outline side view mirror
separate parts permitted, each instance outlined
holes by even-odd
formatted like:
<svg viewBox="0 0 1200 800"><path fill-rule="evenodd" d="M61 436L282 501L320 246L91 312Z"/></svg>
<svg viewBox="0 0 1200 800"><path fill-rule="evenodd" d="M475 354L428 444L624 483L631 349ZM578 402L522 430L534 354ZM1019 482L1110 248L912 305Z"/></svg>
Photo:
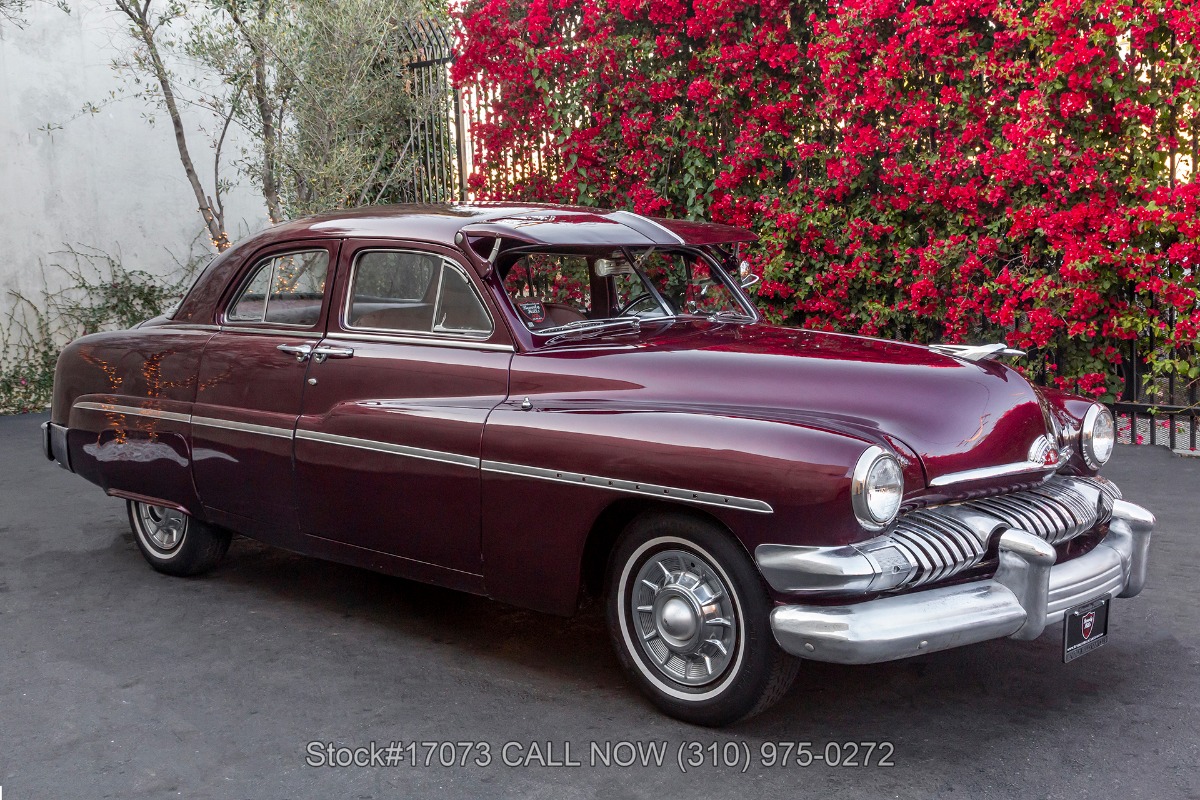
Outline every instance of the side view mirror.
<svg viewBox="0 0 1200 800"><path fill-rule="evenodd" d="M743 289L748 289L761 281L761 277L751 272L749 263L743 260L739 265L739 286Z"/></svg>

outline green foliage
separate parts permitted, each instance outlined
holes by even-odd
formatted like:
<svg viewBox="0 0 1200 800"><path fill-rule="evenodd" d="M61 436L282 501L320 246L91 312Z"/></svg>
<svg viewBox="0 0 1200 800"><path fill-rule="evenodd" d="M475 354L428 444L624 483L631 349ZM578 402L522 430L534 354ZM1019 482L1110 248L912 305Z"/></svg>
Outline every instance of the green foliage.
<svg viewBox="0 0 1200 800"><path fill-rule="evenodd" d="M19 413L42 410L50 401L57 358L62 347L71 340L95 332L128 328L165 312L184 294L199 266L199 261L184 265L172 277L162 278L141 270L127 268L120 258L89 247L70 247L52 254L57 260L50 267L58 279L52 281L43 268L44 288L38 298L32 298L13 292L14 305L0 333L0 413Z"/></svg>
<svg viewBox="0 0 1200 800"><path fill-rule="evenodd" d="M271 219L299 216L325 210L392 201L416 195L413 184L421 180L418 155L424 147L448 155L450 142L432 140L446 133L427 124L433 115L448 114L449 92L434 93L408 65L428 59L417 31L421 26L446 25L445 10L423 0L209 0L185 46L186 55L201 67L206 81L216 76L223 91L206 94L204 104L243 129L249 143L236 167L262 190Z"/></svg>

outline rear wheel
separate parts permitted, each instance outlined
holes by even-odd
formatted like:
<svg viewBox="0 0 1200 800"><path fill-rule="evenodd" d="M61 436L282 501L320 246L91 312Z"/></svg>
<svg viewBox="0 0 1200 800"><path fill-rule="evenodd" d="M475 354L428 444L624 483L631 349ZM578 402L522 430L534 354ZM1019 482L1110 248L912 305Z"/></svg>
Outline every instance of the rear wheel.
<svg viewBox="0 0 1200 800"><path fill-rule="evenodd" d="M607 584L607 615L613 646L630 676L660 709L677 719L708 726L726 725L766 709L784 695L795 675L799 662L779 649L769 626L770 600L759 574L742 549L726 533L711 523L681 514L652 514L636 518L617 541L609 564Z"/></svg>
<svg viewBox="0 0 1200 800"><path fill-rule="evenodd" d="M199 521L179 510L130 500L127 505L129 519L139 550L153 568L166 574L181 576L198 575L215 567L229 547L231 536L228 532Z"/></svg>

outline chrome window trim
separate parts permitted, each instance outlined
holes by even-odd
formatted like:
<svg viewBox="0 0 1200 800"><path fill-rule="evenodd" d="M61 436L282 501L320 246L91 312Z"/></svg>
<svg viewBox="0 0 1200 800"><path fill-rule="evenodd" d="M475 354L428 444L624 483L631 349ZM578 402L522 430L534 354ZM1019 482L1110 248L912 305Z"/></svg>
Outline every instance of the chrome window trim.
<svg viewBox="0 0 1200 800"><path fill-rule="evenodd" d="M279 336L292 338L317 340L323 337L320 330L313 328L300 331L293 329L278 329L242 326L221 325L218 331L227 333L234 332L258 334Z"/></svg>
<svg viewBox="0 0 1200 800"><path fill-rule="evenodd" d="M701 491L696 491L647 483L502 462L486 460L481 462L482 471L570 484L580 484L596 488L669 499L701 505L735 509L759 513L773 513L773 507L764 501Z"/></svg>
<svg viewBox="0 0 1200 800"><path fill-rule="evenodd" d="M509 344L461 339L448 339L436 338L432 335L428 338L418 336L392 335L379 333L361 332L350 333L342 332L329 332L325 338L330 339L356 341L367 341L411 345L418 345L467 349L477 349L510 352L515 352L515 347Z"/></svg>
<svg viewBox="0 0 1200 800"><path fill-rule="evenodd" d="M480 459L471 456L448 452L431 450L386 442L338 435L303 429L297 429L295 438L342 446L436 462L476 468L480 467Z"/></svg>
<svg viewBox="0 0 1200 800"><path fill-rule="evenodd" d="M305 253L323 252L326 257L326 285L324 296L328 296L331 286L329 279L332 259L328 248L318 247L282 251L265 256L254 263L254 267L249 270L233 296L221 311L219 317L221 330L234 329L242 329L243 324L254 326L276 325L294 331L312 331L319 334L320 314L319 310L317 323L307 326L276 322L269 322L265 319L270 297L269 293L264 301L263 318L258 320L229 320L229 310L238 300L261 268L264 260L273 262L280 257ZM272 263L271 272L272 283L276 269ZM322 298L321 306L323 310L326 301ZM253 332L265 332L260 329Z"/></svg>
<svg viewBox="0 0 1200 800"><path fill-rule="evenodd" d="M241 330L249 330L253 332L263 332L269 329L254 327L265 323L260 322L256 323L248 321L247 326L235 321L224 320L220 326L222 331ZM284 323L270 323L284 329L289 333L294 333L308 331L315 335L319 336L321 332L317 325L309 326L303 326Z"/></svg>
<svg viewBox="0 0 1200 800"><path fill-rule="evenodd" d="M293 436L293 430L263 425L199 416L191 416L192 425L206 427L252 433L279 438L285 438L291 440Z"/></svg>
<svg viewBox="0 0 1200 800"><path fill-rule="evenodd" d="M447 334L456 335L467 341L477 340L486 342L496 331L495 320L488 307L468 274L458 263L443 254L417 249L394 247L375 247L356 251L346 286L346 297L341 309L339 322L344 331L383 335L396 334L403 336L407 334L424 335ZM387 328L361 327L350 324L350 314L354 296L354 289L361 256L379 252L390 253L408 253L435 258L441 261L441 268L436 275L438 284L433 303L433 319L430 330ZM444 270L448 267L456 269L463 275L488 319L491 327L486 333L473 333L436 328L436 316L444 283Z"/></svg>
<svg viewBox="0 0 1200 800"><path fill-rule="evenodd" d="M160 410L146 407L130 406L121 404L86 401L77 401L73 404L73 408L139 416L183 422L190 422L192 418L190 414Z"/></svg>
<svg viewBox="0 0 1200 800"><path fill-rule="evenodd" d="M161 331L186 330L211 331L215 332L220 330L220 326L215 324L193 323L173 323L166 325L158 326L154 329Z"/></svg>
<svg viewBox="0 0 1200 800"><path fill-rule="evenodd" d="M457 263L443 257L443 273L439 281L438 289L434 304L434 316L431 333L438 334L448 334L469 339L487 340L495 333L495 324L486 304L468 275ZM448 268L456 270L463 278L488 319L490 327L486 332L473 332L465 330L440 327L437 321L437 315L440 307L445 284L444 270Z"/></svg>

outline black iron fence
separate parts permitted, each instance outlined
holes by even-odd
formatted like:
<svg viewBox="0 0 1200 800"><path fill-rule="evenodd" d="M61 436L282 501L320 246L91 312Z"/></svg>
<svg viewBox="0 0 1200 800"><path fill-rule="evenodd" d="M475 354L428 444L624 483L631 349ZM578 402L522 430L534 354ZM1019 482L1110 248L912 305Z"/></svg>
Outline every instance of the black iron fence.
<svg viewBox="0 0 1200 800"><path fill-rule="evenodd" d="M1129 444L1147 444L1164 445L1178 451L1200 451L1200 381L1181 379L1174 375L1144 381L1142 373L1145 357L1141 348L1152 343L1145 340L1134 340L1125 359L1125 388L1120 398L1111 405L1118 424L1118 442Z"/></svg>
<svg viewBox="0 0 1200 800"><path fill-rule="evenodd" d="M1151 326L1144 335L1129 341L1120 370L1124 387L1121 396L1111 405L1118 424L1118 439L1119 443L1163 445L1177 451L1198 451L1200 435L1200 380L1172 374L1155 377L1146 367L1151 357L1164 358L1168 353L1160 353L1160 341L1155 328ZM1171 360L1178 361L1184 356L1185 363L1195 360L1198 355L1194 346L1186 354L1174 349L1169 354ZM1161 315L1164 323L1172 330L1176 324L1177 312L1172 308ZM1129 298L1131 304L1142 304L1130 285ZM1151 299L1147 305L1151 308L1157 307L1157 300Z"/></svg>
<svg viewBox="0 0 1200 800"><path fill-rule="evenodd" d="M453 58L453 35L449 28L439 22L421 21L406 26L401 34L406 39L412 60L402 66L425 113L408 120L414 163L411 178L399 185L399 201L425 203L449 202L465 198L465 135L460 94L450 82L449 68Z"/></svg>

